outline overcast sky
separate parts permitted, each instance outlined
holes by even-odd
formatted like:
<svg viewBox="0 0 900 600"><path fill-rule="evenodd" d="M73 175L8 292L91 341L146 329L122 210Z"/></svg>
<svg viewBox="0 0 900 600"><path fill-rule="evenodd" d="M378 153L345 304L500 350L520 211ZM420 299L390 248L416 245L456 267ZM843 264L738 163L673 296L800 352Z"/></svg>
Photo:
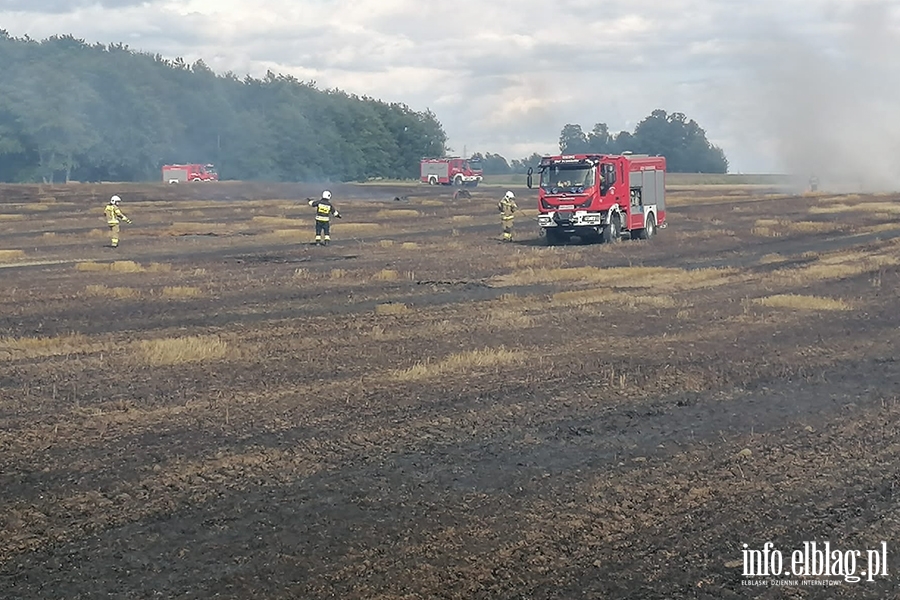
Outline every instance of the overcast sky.
<svg viewBox="0 0 900 600"><path fill-rule="evenodd" d="M655 108L684 113L704 127L710 140L724 149L734 173L814 168L828 157L806 161L806 155L830 143L872 148L868 136L894 136L876 149L900 153L900 24L900 0L632 0L611 3L600 0L255 0L0 0L0 26L12 35L41 39L66 32L90 42L125 42L135 49L193 61L201 57L212 69L261 76L269 69L318 83L434 111L445 128L454 152L497 152L511 158L558 150L559 131L565 123L579 123L588 131L597 122L606 122L612 131L630 130Z"/></svg>

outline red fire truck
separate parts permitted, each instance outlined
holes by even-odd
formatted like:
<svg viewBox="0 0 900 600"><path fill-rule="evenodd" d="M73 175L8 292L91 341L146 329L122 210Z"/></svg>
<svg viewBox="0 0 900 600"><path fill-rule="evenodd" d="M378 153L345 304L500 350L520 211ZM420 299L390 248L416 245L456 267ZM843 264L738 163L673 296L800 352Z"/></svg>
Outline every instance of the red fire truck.
<svg viewBox="0 0 900 600"><path fill-rule="evenodd" d="M540 175L538 194L538 222L549 245L564 242L574 235L583 240L600 240L607 243L614 242L627 235L633 239L648 239L654 236L658 228L666 228L665 187L666 161L663 156L578 154L543 157L537 169ZM529 167L527 181L528 188L533 188L533 169Z"/></svg>
<svg viewBox="0 0 900 600"><path fill-rule="evenodd" d="M218 181L218 175L213 164L174 164L162 166L162 180L168 183L199 182Z"/></svg>
<svg viewBox="0 0 900 600"><path fill-rule="evenodd" d="M453 185L460 186L464 185L475 186L483 180L483 172L480 162L457 157L448 157L444 158L430 158L422 159L420 163L420 182L432 185Z"/></svg>

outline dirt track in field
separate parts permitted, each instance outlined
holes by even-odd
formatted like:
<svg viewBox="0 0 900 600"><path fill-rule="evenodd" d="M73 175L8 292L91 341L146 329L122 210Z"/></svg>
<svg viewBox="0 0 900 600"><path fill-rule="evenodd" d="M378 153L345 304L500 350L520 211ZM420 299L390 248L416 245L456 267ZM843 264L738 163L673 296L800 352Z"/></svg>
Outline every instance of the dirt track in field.
<svg viewBox="0 0 900 600"><path fill-rule="evenodd" d="M321 191L311 186L224 185L117 187L133 226L123 225L121 248L108 249L101 209L110 186L0 187L0 597L21 598L710 598L886 598L896 589L893 541L897 538L900 363L896 355L900 196L782 195L776 190L714 186L680 189L670 196L669 227L648 242L546 247L533 225L533 192L514 187L521 208L515 244L499 242L498 188L477 188L470 199L452 200L450 191L422 186L341 186L333 189L340 212L330 247L312 247L312 214L303 199ZM889 546L890 576L834 586L748 586L742 571L742 543L760 549L769 541L787 554L814 539L848 551Z"/></svg>

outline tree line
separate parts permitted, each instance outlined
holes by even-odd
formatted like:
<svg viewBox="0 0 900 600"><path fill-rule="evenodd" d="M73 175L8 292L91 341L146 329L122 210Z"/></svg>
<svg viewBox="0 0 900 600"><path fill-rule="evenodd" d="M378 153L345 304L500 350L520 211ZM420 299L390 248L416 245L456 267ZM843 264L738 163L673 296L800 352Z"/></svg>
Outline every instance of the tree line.
<svg viewBox="0 0 900 600"><path fill-rule="evenodd" d="M639 123L632 132L623 131L612 135L606 123L598 123L587 134L579 124L566 124L560 132L559 141L560 154L598 153L603 154L621 154L625 152L665 156L667 161L667 171L675 172L728 173L728 161L722 149L707 141L706 132L693 119L689 120L683 113L670 113L658 108ZM477 153L472 156L481 160L485 175L520 174L540 161L541 155L535 154L528 158L508 161L504 156L488 153Z"/></svg>
<svg viewBox="0 0 900 600"><path fill-rule="evenodd" d="M269 71L262 79L215 73L200 59L192 64L132 50L125 44L88 44L71 36L55 36L42 41L13 37L0 29L0 182L104 181L160 181L163 163L215 163L221 179L280 181L360 181L374 178L418 179L420 158L446 155L447 136L434 113L333 89L321 90L314 83ZM722 150L708 142L704 129L681 114L656 110L629 132L610 133L606 123L598 123L586 134L578 124L566 124L559 135L561 153L620 153L624 151L666 155L669 171L725 173L729 165ZM541 155L511 160L489 152L472 156L481 159L485 174L523 173L540 161Z"/></svg>
<svg viewBox="0 0 900 600"><path fill-rule="evenodd" d="M99 181L161 181L160 166L173 163L214 163L223 179L283 181L335 180L355 181L373 178L417 178L420 158L443 155L447 137L434 113L335 90L319 90L314 83L270 72L262 79L215 74L201 60L192 64L134 51L121 44L88 44L71 36L55 36L39 42L26 37L19 40L0 30L0 180L8 182Z"/></svg>

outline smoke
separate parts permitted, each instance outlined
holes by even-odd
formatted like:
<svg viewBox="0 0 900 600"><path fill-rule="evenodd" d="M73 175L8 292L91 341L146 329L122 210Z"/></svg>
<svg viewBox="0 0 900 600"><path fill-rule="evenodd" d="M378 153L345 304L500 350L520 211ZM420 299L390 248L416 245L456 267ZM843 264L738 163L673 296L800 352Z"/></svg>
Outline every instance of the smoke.
<svg viewBox="0 0 900 600"><path fill-rule="evenodd" d="M891 8L898 5L891 0L878 0L841 6L837 4L825 13L819 40L802 37L799 32L763 31L751 50L756 57L750 61L750 74L742 86L743 114L751 114L747 136L762 139L779 171L794 175L799 185L804 185L813 174L820 179L820 188L835 191L900 191L900 60L900 29Z"/></svg>

